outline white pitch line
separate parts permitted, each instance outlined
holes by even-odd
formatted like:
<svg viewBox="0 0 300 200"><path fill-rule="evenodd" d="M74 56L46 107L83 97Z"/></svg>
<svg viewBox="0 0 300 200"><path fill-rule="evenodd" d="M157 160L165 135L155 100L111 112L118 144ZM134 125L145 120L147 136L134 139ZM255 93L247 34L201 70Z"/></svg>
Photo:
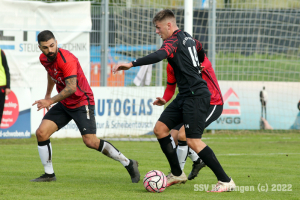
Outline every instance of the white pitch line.
<svg viewBox="0 0 300 200"><path fill-rule="evenodd" d="M264 153L262 154L217 154L217 156L262 156L277 155L299 155L300 153Z"/></svg>
<svg viewBox="0 0 300 200"><path fill-rule="evenodd" d="M141 141L157 141L157 138L102 138L106 140L117 141L138 141L136 142ZM231 137L221 138L217 138L203 137L202 140L231 140L242 139L246 140L250 139L246 137L241 138L239 137ZM278 141L273 138L269 137L264 137L259 139L271 139L276 141ZM282 137L284 138L279 138L282 139L286 140L290 140L293 138L288 138ZM295 140L295 138L292 139ZM273 141L268 141L271 142Z"/></svg>

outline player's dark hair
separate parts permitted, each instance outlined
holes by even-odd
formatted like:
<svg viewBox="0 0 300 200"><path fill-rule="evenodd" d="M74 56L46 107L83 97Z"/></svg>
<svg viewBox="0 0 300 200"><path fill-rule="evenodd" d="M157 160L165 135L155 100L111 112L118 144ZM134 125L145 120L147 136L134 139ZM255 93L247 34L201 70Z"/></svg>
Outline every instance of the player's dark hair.
<svg viewBox="0 0 300 200"><path fill-rule="evenodd" d="M175 17L174 13L170 10L169 9L165 9L160 11L154 16L154 17L152 21L154 25L155 23L155 22L159 21L159 22L165 19L170 18L175 18Z"/></svg>
<svg viewBox="0 0 300 200"><path fill-rule="evenodd" d="M52 32L48 30L45 30L41 32L38 34L38 42L40 45L40 42L45 42L51 39L55 39L55 38Z"/></svg>

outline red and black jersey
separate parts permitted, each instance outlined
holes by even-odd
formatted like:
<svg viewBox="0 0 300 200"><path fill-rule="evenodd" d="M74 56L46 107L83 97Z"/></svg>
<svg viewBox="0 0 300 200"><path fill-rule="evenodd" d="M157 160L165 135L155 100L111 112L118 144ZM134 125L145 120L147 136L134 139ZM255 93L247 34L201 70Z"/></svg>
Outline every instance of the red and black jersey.
<svg viewBox="0 0 300 200"><path fill-rule="evenodd" d="M216 76L212 67L211 63L207 57L205 56L204 60L201 65L205 67L204 68L202 72L202 77L207 83L208 88L211 94L211 98L210 103L212 105L223 105L223 100L221 92ZM167 68L167 86L163 97L167 102L171 99L175 92L176 82L176 80L172 66L168 63Z"/></svg>
<svg viewBox="0 0 300 200"><path fill-rule="evenodd" d="M201 76L200 66L199 61L203 63L204 57L204 51L200 42L191 37L189 34L184 32L180 30L176 30L169 38L165 40L161 48L155 52L148 55L144 57L138 59L132 62L132 66L139 66L156 63L166 58L172 67L174 72L179 90L179 95L187 97L196 96L202 98L208 97L211 95L207 87L206 82Z"/></svg>
<svg viewBox="0 0 300 200"><path fill-rule="evenodd" d="M77 88L75 93L60 102L68 108L72 109L86 105L95 105L93 93L83 72L79 62L77 58L70 52L66 50L59 48L57 55L54 61L49 61L45 55L43 54L40 55L40 61L56 85L57 92L59 93L66 87L65 80L73 77L77 77Z"/></svg>
<svg viewBox="0 0 300 200"><path fill-rule="evenodd" d="M162 46L158 51L165 51L167 55L167 59L169 63L173 69L180 95L187 96L197 96L202 98L207 97L211 95L207 87L206 82L201 76L200 66L198 56L198 52L202 51L202 46L200 42L193 38L187 33L180 30L176 30L172 36L165 40Z"/></svg>

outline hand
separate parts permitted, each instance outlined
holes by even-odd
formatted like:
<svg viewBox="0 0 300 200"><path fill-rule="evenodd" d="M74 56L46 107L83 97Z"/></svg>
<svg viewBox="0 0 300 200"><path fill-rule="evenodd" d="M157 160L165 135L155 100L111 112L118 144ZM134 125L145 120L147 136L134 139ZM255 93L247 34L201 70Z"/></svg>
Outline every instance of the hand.
<svg viewBox="0 0 300 200"><path fill-rule="evenodd" d="M153 105L156 105L161 106L166 104L166 100L160 97L157 97L155 101L154 100Z"/></svg>
<svg viewBox="0 0 300 200"><path fill-rule="evenodd" d="M45 100L50 100L51 99L51 95L45 95ZM51 105L46 108L48 112L52 106Z"/></svg>
<svg viewBox="0 0 300 200"><path fill-rule="evenodd" d="M11 90L12 89L6 88L5 90L5 94L6 96L10 94Z"/></svg>
<svg viewBox="0 0 300 200"><path fill-rule="evenodd" d="M46 108L48 112L48 110L49 110L52 103L53 102L49 99L40 99L42 100L38 100L33 103L32 106L36 104L37 104L37 105L38 110L36 111L42 110L40 109Z"/></svg>
<svg viewBox="0 0 300 200"><path fill-rule="evenodd" d="M205 66L202 66L202 63L200 63L200 71L202 72L204 70Z"/></svg>
<svg viewBox="0 0 300 200"><path fill-rule="evenodd" d="M114 66L112 71L114 74L118 71L123 70L127 70L131 68L133 66L131 62L129 63L124 63L118 64Z"/></svg>

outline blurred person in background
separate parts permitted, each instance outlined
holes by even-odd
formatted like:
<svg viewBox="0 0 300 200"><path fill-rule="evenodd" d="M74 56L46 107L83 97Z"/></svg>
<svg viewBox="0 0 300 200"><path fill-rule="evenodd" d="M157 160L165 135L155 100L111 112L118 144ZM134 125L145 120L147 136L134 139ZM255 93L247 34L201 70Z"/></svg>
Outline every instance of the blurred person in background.
<svg viewBox="0 0 300 200"><path fill-rule="evenodd" d="M266 106L268 98L268 94L265 89L265 85L263 88L264 89L260 91L260 95L261 107L261 117L265 119L267 119ZM265 113L265 118L263 114L263 113Z"/></svg>
<svg viewBox="0 0 300 200"><path fill-rule="evenodd" d="M0 48L1 52L0 59L0 122L2 121L2 117L4 108L5 99L6 95L9 95L10 91L11 93L10 86L10 76L8 64L6 58L4 51Z"/></svg>

